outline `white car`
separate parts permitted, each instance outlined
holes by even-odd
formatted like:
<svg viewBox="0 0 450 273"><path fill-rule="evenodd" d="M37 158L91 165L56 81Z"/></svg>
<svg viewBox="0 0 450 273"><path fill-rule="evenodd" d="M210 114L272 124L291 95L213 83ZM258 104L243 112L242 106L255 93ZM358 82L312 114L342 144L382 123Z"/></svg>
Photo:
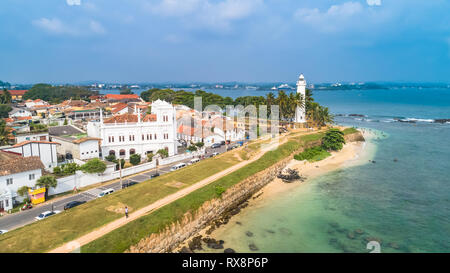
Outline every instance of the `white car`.
<svg viewBox="0 0 450 273"><path fill-rule="evenodd" d="M170 171L175 171L182 168L187 166L187 164L185 163L180 163L178 164L177 164L171 167Z"/></svg>
<svg viewBox="0 0 450 273"><path fill-rule="evenodd" d="M112 194L115 190L111 188L106 190L105 190L98 194L98 197L102 197L106 195Z"/></svg>
<svg viewBox="0 0 450 273"><path fill-rule="evenodd" d="M219 153L217 152L216 152L212 153L212 155L213 157L219 155Z"/></svg>
<svg viewBox="0 0 450 273"><path fill-rule="evenodd" d="M48 217L52 216L61 212L61 211L56 210L54 211L47 211L42 213L36 217L35 218L36 221L42 220Z"/></svg>
<svg viewBox="0 0 450 273"><path fill-rule="evenodd" d="M0 230L0 235L4 234L5 233L9 231L5 230Z"/></svg>
<svg viewBox="0 0 450 273"><path fill-rule="evenodd" d="M195 159L191 159L190 162L192 164L199 162L201 160L198 158L193 158Z"/></svg>

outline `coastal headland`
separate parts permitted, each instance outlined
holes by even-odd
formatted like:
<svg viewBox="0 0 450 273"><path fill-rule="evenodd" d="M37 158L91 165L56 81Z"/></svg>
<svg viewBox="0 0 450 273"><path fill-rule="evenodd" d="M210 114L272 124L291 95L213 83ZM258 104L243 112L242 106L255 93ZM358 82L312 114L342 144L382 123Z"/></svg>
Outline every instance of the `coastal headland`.
<svg viewBox="0 0 450 273"><path fill-rule="evenodd" d="M276 177L284 168L298 169L302 175L311 178L338 168L353 161L361 155L365 146L365 138L369 135L353 129L347 129L345 137L347 143L341 151L332 153L330 157L318 162L309 163L292 159L295 154L307 148L320 145L322 138L312 139L297 149L270 166L248 177L226 190L220 197L204 202L197 211L186 213L181 220L174 222L158 234L153 233L126 251L129 252L147 253L152 252L192 252L203 249L204 247L217 250L223 249L223 241L214 239L213 231L228 223L233 215L237 215L241 210L250 205L255 198L268 198L280 191L288 190L292 187L300 186L300 183L284 183ZM231 248L225 252L234 252Z"/></svg>

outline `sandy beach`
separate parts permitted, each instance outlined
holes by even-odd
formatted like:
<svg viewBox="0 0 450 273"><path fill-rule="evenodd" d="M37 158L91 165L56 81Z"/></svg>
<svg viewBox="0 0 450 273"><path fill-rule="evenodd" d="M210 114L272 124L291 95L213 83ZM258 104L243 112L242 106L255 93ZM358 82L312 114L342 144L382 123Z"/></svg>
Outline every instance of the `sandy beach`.
<svg viewBox="0 0 450 273"><path fill-rule="evenodd" d="M367 141L375 136L371 131L364 130L362 133L367 142L352 142L345 144L342 150L338 152L332 152L330 156L323 160L316 162L298 161L294 159L288 164L286 168L295 169L303 176L307 178L305 182L301 183L285 183L280 179L277 178L256 194L254 194L258 197L249 201L249 206L258 200L270 198L272 195L290 190L293 188L298 187L312 179L319 176L343 167L348 167L366 163L370 160L374 150L376 147Z"/></svg>

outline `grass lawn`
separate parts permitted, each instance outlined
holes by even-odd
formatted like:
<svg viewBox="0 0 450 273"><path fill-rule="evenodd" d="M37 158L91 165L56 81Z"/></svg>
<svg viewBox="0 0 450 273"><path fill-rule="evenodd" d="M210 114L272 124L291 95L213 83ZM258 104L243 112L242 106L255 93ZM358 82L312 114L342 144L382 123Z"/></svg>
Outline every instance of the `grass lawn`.
<svg viewBox="0 0 450 273"><path fill-rule="evenodd" d="M0 252L45 252L55 248L65 243L75 239L97 228L123 216L124 215L107 210L108 207L116 206L120 203L129 206L130 212L150 204L164 197L232 166L240 162L232 152L219 156L210 158L172 173L167 174L149 181L141 183L132 187L92 201L44 220L36 222L9 232L0 237ZM165 184L173 182L182 182L184 185L179 189Z"/></svg>
<svg viewBox="0 0 450 273"><path fill-rule="evenodd" d="M356 128L350 127L343 130L344 135L352 134L358 132L358 130Z"/></svg>
<svg viewBox="0 0 450 273"><path fill-rule="evenodd" d="M259 172L271 166L290 155L296 150L300 148L304 143L320 139L323 134L317 134L294 138L279 146L276 150L267 152L259 159L230 174L219 179L149 214L127 224L86 245L82 247L82 252L94 253L113 252L119 253L125 251L131 246L136 244L142 239L148 236L152 233L157 233L170 224L175 221L180 220L187 211L195 211L206 201L217 197L216 191L216 187L221 187L226 189Z"/></svg>

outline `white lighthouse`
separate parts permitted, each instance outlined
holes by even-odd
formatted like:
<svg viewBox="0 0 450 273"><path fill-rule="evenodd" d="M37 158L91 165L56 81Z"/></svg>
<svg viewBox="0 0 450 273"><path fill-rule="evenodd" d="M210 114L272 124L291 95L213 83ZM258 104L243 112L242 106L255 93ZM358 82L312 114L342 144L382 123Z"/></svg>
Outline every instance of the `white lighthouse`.
<svg viewBox="0 0 450 273"><path fill-rule="evenodd" d="M304 77L303 74L301 74L297 82L297 93L302 95L303 101L305 104L306 88L306 82ZM302 108L297 106L296 110L295 121L297 123L306 123L306 106Z"/></svg>

